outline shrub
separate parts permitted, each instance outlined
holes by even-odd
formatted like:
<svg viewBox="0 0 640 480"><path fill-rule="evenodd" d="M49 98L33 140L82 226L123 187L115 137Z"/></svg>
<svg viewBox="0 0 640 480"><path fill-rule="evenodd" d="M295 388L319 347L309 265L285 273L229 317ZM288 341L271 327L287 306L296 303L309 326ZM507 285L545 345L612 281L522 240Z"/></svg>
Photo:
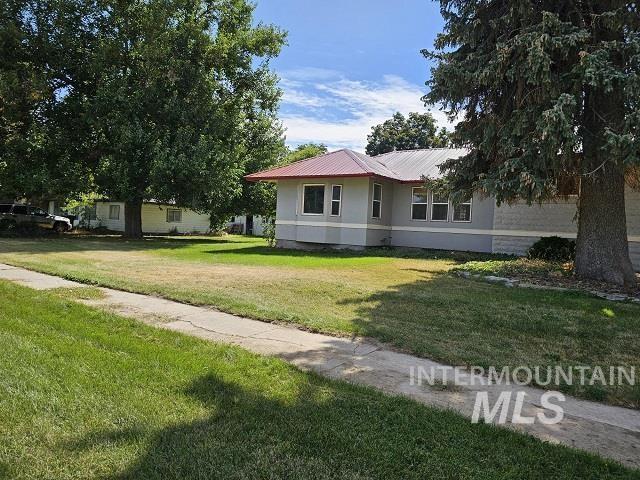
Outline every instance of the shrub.
<svg viewBox="0 0 640 480"><path fill-rule="evenodd" d="M574 240L564 238L555 236L543 237L532 245L528 252L528 258L533 259L537 259L549 261L564 262L573 261L575 257L576 244Z"/></svg>
<svg viewBox="0 0 640 480"><path fill-rule="evenodd" d="M269 246L270 247L274 247L276 243L275 235L276 231L275 224L275 220L270 217L264 217L263 222L263 236L266 240Z"/></svg>

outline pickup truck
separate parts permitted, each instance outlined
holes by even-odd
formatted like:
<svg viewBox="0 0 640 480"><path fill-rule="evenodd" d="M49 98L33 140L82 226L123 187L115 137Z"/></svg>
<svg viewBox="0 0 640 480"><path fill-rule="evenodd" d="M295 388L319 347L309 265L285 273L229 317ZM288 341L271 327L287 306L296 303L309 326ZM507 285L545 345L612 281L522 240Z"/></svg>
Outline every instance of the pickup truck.
<svg viewBox="0 0 640 480"><path fill-rule="evenodd" d="M0 231L5 230L12 230L19 227L27 226L33 226L52 230L58 233L62 233L71 230L72 226L71 222L68 218L49 214L40 208L28 205L7 203L9 204L0 204Z"/></svg>

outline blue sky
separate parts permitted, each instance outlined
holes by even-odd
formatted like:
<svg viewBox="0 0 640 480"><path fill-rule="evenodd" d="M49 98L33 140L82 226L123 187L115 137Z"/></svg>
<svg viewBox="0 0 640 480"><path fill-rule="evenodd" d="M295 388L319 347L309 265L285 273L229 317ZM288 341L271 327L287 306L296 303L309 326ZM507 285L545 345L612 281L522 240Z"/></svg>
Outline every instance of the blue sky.
<svg viewBox="0 0 640 480"><path fill-rule="evenodd" d="M429 64L418 51L423 48L431 48L435 37L443 25L438 3L428 0L325 0L320 2L305 0L258 0L255 16L258 21L275 24L288 32L288 45L271 65L281 78L281 86L284 92L280 116L287 130L287 144L294 145L310 141L325 143L332 149L345 147L363 151L370 128L388 118L395 112L426 111L420 99L427 90L424 84L429 76ZM451 126L443 113L434 108L432 112L441 126Z"/></svg>

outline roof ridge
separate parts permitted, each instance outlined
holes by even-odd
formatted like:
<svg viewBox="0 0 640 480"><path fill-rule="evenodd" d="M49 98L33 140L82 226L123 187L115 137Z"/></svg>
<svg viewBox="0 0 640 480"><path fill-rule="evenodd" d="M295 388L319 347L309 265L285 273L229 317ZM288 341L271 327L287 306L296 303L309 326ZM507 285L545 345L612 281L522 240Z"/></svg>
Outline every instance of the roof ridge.
<svg viewBox="0 0 640 480"><path fill-rule="evenodd" d="M376 172L372 172L370 168L363 162L355 152L349 149L345 148L337 151L343 151L357 163L359 167L363 169L364 172L369 173L374 173Z"/></svg>
<svg viewBox="0 0 640 480"><path fill-rule="evenodd" d="M430 148L411 149L403 150L394 150L373 156L369 158L375 158L395 153L413 152L420 151L443 150L455 150L466 149L463 147L434 147Z"/></svg>
<svg viewBox="0 0 640 480"><path fill-rule="evenodd" d="M287 167L305 162L316 159L321 157L339 152L348 149L342 149L336 150L332 152L328 152L311 157L306 158L284 165L280 165L271 167L265 170L260 170L259 172L255 172L247 175L248 176L254 175L254 173L265 173L277 170L281 168Z"/></svg>

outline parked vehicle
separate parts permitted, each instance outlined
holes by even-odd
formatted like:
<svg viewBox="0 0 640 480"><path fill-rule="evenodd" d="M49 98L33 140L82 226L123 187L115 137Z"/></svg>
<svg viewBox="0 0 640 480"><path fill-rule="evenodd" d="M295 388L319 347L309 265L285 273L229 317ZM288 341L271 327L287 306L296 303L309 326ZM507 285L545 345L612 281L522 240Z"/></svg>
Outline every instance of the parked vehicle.
<svg viewBox="0 0 640 480"><path fill-rule="evenodd" d="M53 230L59 233L65 232L72 229L72 223L68 218L49 214L41 208L22 204L0 204L0 230L12 230L21 227L36 227Z"/></svg>

